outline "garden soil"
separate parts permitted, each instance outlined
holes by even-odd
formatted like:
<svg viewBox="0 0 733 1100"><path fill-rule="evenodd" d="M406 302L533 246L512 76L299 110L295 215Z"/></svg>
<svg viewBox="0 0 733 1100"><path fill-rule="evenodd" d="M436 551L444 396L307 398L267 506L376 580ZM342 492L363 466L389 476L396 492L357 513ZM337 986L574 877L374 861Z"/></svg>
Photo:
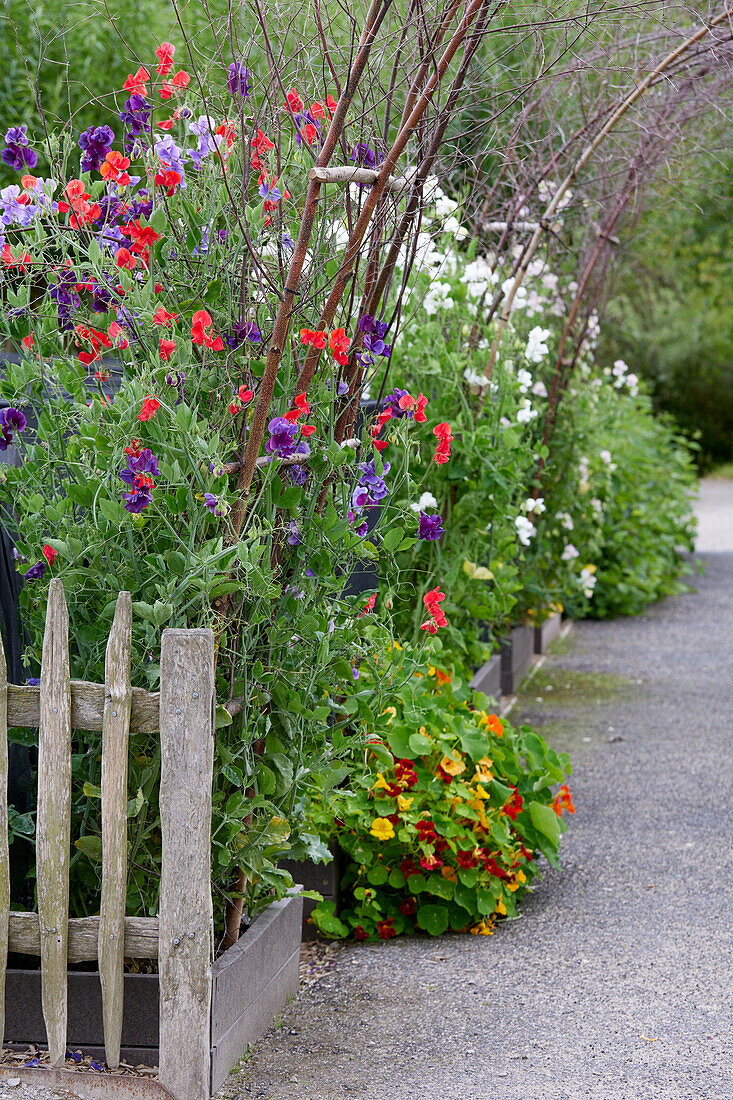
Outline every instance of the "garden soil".
<svg viewBox="0 0 733 1100"><path fill-rule="evenodd" d="M733 672L733 552L703 554L705 573L690 580L697 590L654 606L639 618L577 624L520 697L511 721L527 720L573 756L574 772L570 784L576 811L561 847L562 871L544 868L542 881L522 905L522 919L498 926L493 936L447 935L434 940L421 936L340 948L334 966L291 1005L228 1086L226 1096L260 1100L569 1100L586 1096L603 1100L729 1100L733 1095L733 1045L730 1013L733 905L731 844Z"/></svg>

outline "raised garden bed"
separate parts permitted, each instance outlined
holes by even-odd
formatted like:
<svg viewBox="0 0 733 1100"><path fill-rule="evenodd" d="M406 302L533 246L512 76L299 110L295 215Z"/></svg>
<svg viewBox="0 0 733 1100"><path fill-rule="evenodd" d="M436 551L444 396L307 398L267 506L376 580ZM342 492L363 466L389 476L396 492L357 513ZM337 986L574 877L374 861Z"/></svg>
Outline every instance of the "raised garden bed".
<svg viewBox="0 0 733 1100"><path fill-rule="evenodd" d="M481 667L477 669L470 683L470 687L498 700L501 693L501 674L502 662L501 655L498 653L491 656Z"/></svg>
<svg viewBox="0 0 733 1100"><path fill-rule="evenodd" d="M529 626L518 626L512 629L508 638L501 645L501 692L505 695L514 695L532 665L535 651L534 628Z"/></svg>
<svg viewBox="0 0 733 1100"><path fill-rule="evenodd" d="M339 899L338 892L339 876L338 853L335 851L333 860L327 864L304 861L287 860L282 862L281 866L290 872L293 877L304 889L318 891L324 899L334 901L338 911ZM303 902L302 921L302 941L311 941L317 938L317 929L309 920L310 914L318 903L314 899L304 898Z"/></svg>
<svg viewBox="0 0 733 1100"><path fill-rule="evenodd" d="M541 654L546 653L550 645L560 634L562 627L562 617L559 612L552 615L548 618L540 625L535 627L535 654Z"/></svg>
<svg viewBox="0 0 733 1100"><path fill-rule="evenodd" d="M211 1038L210 1049L212 1094L220 1087L248 1044L252 1044L269 1028L275 1016L298 989L303 898L295 894L271 905L258 916L244 936L212 964ZM124 975L124 1005L121 1058L132 1065L159 1065L159 974L129 974ZM46 1031L41 1005L41 971L12 967L7 969L5 1047L24 1050L30 1045L46 1048ZM67 1048L80 1050L103 1063L105 1055L100 976L98 971L70 971L68 975L68 1019Z"/></svg>

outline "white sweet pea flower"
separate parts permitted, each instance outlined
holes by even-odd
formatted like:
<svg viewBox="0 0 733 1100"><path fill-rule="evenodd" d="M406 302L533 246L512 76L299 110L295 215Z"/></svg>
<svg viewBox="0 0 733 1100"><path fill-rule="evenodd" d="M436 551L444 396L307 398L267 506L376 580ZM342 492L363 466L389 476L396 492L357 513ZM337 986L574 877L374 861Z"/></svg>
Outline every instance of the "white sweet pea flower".
<svg viewBox="0 0 733 1100"><path fill-rule="evenodd" d="M523 515L519 515L515 521L515 526L520 543L525 546L528 546L532 537L536 534L536 527Z"/></svg>
<svg viewBox="0 0 733 1100"><path fill-rule="evenodd" d="M464 241L469 235L469 230L460 223L457 218L451 216L446 219L443 226L443 232L453 235L456 241Z"/></svg>
<svg viewBox="0 0 733 1100"><path fill-rule="evenodd" d="M572 518L568 512L558 512L556 515L556 519L560 522L562 527L567 530L572 531L574 528L574 523Z"/></svg>
<svg viewBox="0 0 733 1100"><path fill-rule="evenodd" d="M488 386L489 382L484 373L469 367L464 370L463 376L471 391L477 393L484 389Z"/></svg>
<svg viewBox="0 0 733 1100"><path fill-rule="evenodd" d="M561 560L566 561L571 561L579 557L579 552L572 543L567 543L561 555Z"/></svg>
<svg viewBox="0 0 733 1100"><path fill-rule="evenodd" d="M540 326L536 326L529 333L527 345L525 351L525 357L529 362L538 363L548 354L549 350L546 342L552 334L551 330L541 328Z"/></svg>
<svg viewBox="0 0 733 1100"><path fill-rule="evenodd" d="M548 392L544 383L540 380L535 382L531 390L532 394L538 397L543 398L547 398Z"/></svg>
<svg viewBox="0 0 733 1100"><path fill-rule="evenodd" d="M517 380L519 384L520 393L526 393L532 384L532 375L526 369L520 369L517 373Z"/></svg>
<svg viewBox="0 0 733 1100"><path fill-rule="evenodd" d="M547 510L544 502L544 498L539 497L537 498L528 498L525 503L524 508L527 513L535 512L538 515L542 514Z"/></svg>
<svg viewBox="0 0 733 1100"><path fill-rule="evenodd" d="M438 502L432 493L424 491L417 502L413 502L410 506L411 510L417 513L422 511L426 511L431 508L437 508Z"/></svg>
<svg viewBox="0 0 733 1100"><path fill-rule="evenodd" d="M447 217L455 213L459 206L458 202L446 196L442 193L435 198L435 210L436 216L440 218Z"/></svg>
<svg viewBox="0 0 733 1100"><path fill-rule="evenodd" d="M525 400L517 413L517 423L523 424L531 422L534 419L539 415L538 410L532 409L530 402Z"/></svg>

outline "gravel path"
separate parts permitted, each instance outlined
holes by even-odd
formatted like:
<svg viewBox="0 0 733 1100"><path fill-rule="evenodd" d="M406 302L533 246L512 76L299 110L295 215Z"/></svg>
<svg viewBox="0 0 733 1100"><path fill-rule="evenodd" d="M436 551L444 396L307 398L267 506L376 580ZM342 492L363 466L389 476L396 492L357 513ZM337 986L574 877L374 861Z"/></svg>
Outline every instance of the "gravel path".
<svg viewBox="0 0 733 1100"><path fill-rule="evenodd" d="M502 925L493 937L415 938L341 949L335 969L298 1000L259 1045L229 1096L275 1100L496 1100L564 1100L583 1096L606 1100L729 1100L733 1095L730 1004L733 895L730 834L733 595L733 554L712 554L695 592L655 606L641 618L579 625L524 692L518 713L546 732L556 746L570 748L576 766L571 785L577 812L563 842L562 873L550 870L524 906L522 920Z"/></svg>
<svg viewBox="0 0 733 1100"><path fill-rule="evenodd" d="M733 479L708 478L701 482L699 495L695 503L695 510L698 521L698 531L696 547L699 552L720 551L733 551Z"/></svg>

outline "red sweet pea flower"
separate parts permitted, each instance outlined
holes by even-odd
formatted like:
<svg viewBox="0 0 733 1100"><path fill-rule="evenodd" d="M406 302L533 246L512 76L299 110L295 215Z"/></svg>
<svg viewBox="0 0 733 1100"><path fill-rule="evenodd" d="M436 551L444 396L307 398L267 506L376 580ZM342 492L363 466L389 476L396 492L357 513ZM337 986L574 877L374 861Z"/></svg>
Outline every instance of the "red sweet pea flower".
<svg viewBox="0 0 733 1100"><path fill-rule="evenodd" d="M438 628L445 627L448 625L445 615L439 605L441 601L445 599L445 595L437 587L425 594L423 598L423 602L426 608L432 617L432 620L426 622L421 625L421 629L427 631L432 634L436 633Z"/></svg>
<svg viewBox="0 0 733 1100"><path fill-rule="evenodd" d="M515 789L511 797L503 807L503 812L510 817L512 821L515 821L518 815L522 812L523 806L523 799L516 788Z"/></svg>
<svg viewBox="0 0 733 1100"><path fill-rule="evenodd" d="M115 181L120 186L124 186L130 182L130 177L126 170L130 164L129 158L125 157L118 151L111 150L107 155L99 170L102 178Z"/></svg>
<svg viewBox="0 0 733 1100"><path fill-rule="evenodd" d="M129 340L126 335L125 332L117 322L112 322L109 327L108 331L108 335L114 343L114 346L123 350L129 347Z"/></svg>
<svg viewBox="0 0 733 1100"><path fill-rule="evenodd" d="M309 344L320 350L325 349L326 345L326 332L319 330L310 330L304 327L300 332L301 343L305 344Z"/></svg>
<svg viewBox="0 0 733 1100"><path fill-rule="evenodd" d="M92 352L80 352L78 358L84 365L88 365L101 358L100 347L108 348L112 346L112 342L104 332L79 324L75 326L75 332L80 339L88 341L91 344Z"/></svg>
<svg viewBox="0 0 733 1100"><path fill-rule="evenodd" d="M326 98L326 104L330 112L334 113L337 107L337 101L329 94Z"/></svg>
<svg viewBox="0 0 733 1100"><path fill-rule="evenodd" d="M301 435L306 438L312 435L316 430L316 426L314 425L305 424L301 426Z"/></svg>
<svg viewBox="0 0 733 1100"><path fill-rule="evenodd" d="M155 184L162 187L166 190L167 197L172 197L175 193L178 186L182 181L182 176L173 169L169 169L164 172L157 172L154 178Z"/></svg>
<svg viewBox="0 0 733 1100"><path fill-rule="evenodd" d="M138 415L138 420L145 422L154 417L160 407L160 401L153 396L149 395L143 401L140 413Z"/></svg>
<svg viewBox="0 0 733 1100"><path fill-rule="evenodd" d="M259 153L269 150L274 148L274 143L264 134L262 130L258 129L256 136L252 138L251 144L254 149Z"/></svg>
<svg viewBox="0 0 733 1100"><path fill-rule="evenodd" d="M139 457L142 449L142 441L134 437L130 442L129 446L124 449L125 454L132 457Z"/></svg>
<svg viewBox="0 0 733 1100"><path fill-rule="evenodd" d="M224 345L220 336L216 336L211 332L205 331L211 328L213 323L211 318L207 311L203 310L199 310L193 315L191 332L193 344L204 345L212 350L218 351L223 350Z"/></svg>
<svg viewBox="0 0 733 1100"><path fill-rule="evenodd" d="M45 544L42 549L42 554L50 566L53 565L55 560L58 556L58 552L48 544Z"/></svg>
<svg viewBox="0 0 733 1100"><path fill-rule="evenodd" d="M563 809L566 809L569 814L575 814L575 808L573 804L569 789L567 785L563 783L552 805L552 807L558 816L561 816Z"/></svg>
<svg viewBox="0 0 733 1100"><path fill-rule="evenodd" d="M416 409L414 415L414 420L417 422L425 422L427 419L424 410L429 400L421 393L419 393L416 404Z"/></svg>
<svg viewBox="0 0 733 1100"><path fill-rule="evenodd" d="M156 310L153 316L153 323L160 326L167 325L173 322L177 319L178 315L174 313L169 313L163 306L159 306Z"/></svg>
<svg viewBox="0 0 733 1100"><path fill-rule="evenodd" d="M334 359L342 366L348 364L348 357L347 352L350 340L346 335L344 328L337 328L331 332L329 339L329 346L332 351Z"/></svg>
<svg viewBox="0 0 733 1100"><path fill-rule="evenodd" d="M294 408L285 413L283 418L291 422L295 422L304 413L308 416L310 408L305 391L294 398Z"/></svg>
<svg viewBox="0 0 733 1100"><path fill-rule="evenodd" d="M173 127L175 119L170 117L169 119L163 120L157 123L158 128L168 131Z"/></svg>
<svg viewBox="0 0 733 1100"><path fill-rule="evenodd" d="M128 74L122 89L133 94L138 94L147 97L146 83L150 80L150 74L145 68L141 66L134 75Z"/></svg>
<svg viewBox="0 0 733 1100"><path fill-rule="evenodd" d="M325 120L325 110L323 104L317 101L311 104L309 111L312 117L318 120Z"/></svg>
<svg viewBox="0 0 733 1100"><path fill-rule="evenodd" d="M22 273L26 272L27 265L33 260L30 254L19 251L17 256L13 256L9 244L6 243L0 256L3 264L9 268L18 267Z"/></svg>
<svg viewBox="0 0 733 1100"><path fill-rule="evenodd" d="M230 404L229 408L232 415L236 415L244 405L251 401L254 395L252 391L244 385L240 385L237 396Z"/></svg>
<svg viewBox="0 0 733 1100"><path fill-rule="evenodd" d="M115 263L118 268L132 270L135 268L137 261L135 256L125 247L121 247L115 254Z"/></svg>
<svg viewBox="0 0 733 1100"><path fill-rule="evenodd" d="M360 618L372 611L376 603L377 597L377 593L375 592L370 596L365 605L363 609L357 617Z"/></svg>
<svg viewBox="0 0 733 1100"><path fill-rule="evenodd" d="M121 227L120 231L122 235L130 237L132 242L131 247L131 251L136 252L141 252L153 245L160 239L160 235L150 226L141 226L138 220L133 220L126 225Z"/></svg>
<svg viewBox="0 0 733 1100"><path fill-rule="evenodd" d="M160 357L167 362L175 350L176 346L176 341L161 338L159 341Z"/></svg>
<svg viewBox="0 0 733 1100"><path fill-rule="evenodd" d="M25 347L29 350L33 347L34 343L34 338L33 333L23 338L23 343Z"/></svg>
<svg viewBox="0 0 733 1100"><path fill-rule="evenodd" d="M442 422L433 429L433 433L439 440L434 457L435 464L444 464L448 462L451 453L450 448L450 444L453 438L450 426L446 422Z"/></svg>
<svg viewBox="0 0 733 1100"><path fill-rule="evenodd" d="M159 64L156 69L157 74L161 76L167 76L173 66L173 60L175 53L175 46L170 43L163 43L155 50L155 56L158 58Z"/></svg>
<svg viewBox="0 0 733 1100"><path fill-rule="evenodd" d="M287 93L286 97L288 106L293 113L299 113L303 111L304 105L302 101L294 89L291 89L291 91Z"/></svg>

